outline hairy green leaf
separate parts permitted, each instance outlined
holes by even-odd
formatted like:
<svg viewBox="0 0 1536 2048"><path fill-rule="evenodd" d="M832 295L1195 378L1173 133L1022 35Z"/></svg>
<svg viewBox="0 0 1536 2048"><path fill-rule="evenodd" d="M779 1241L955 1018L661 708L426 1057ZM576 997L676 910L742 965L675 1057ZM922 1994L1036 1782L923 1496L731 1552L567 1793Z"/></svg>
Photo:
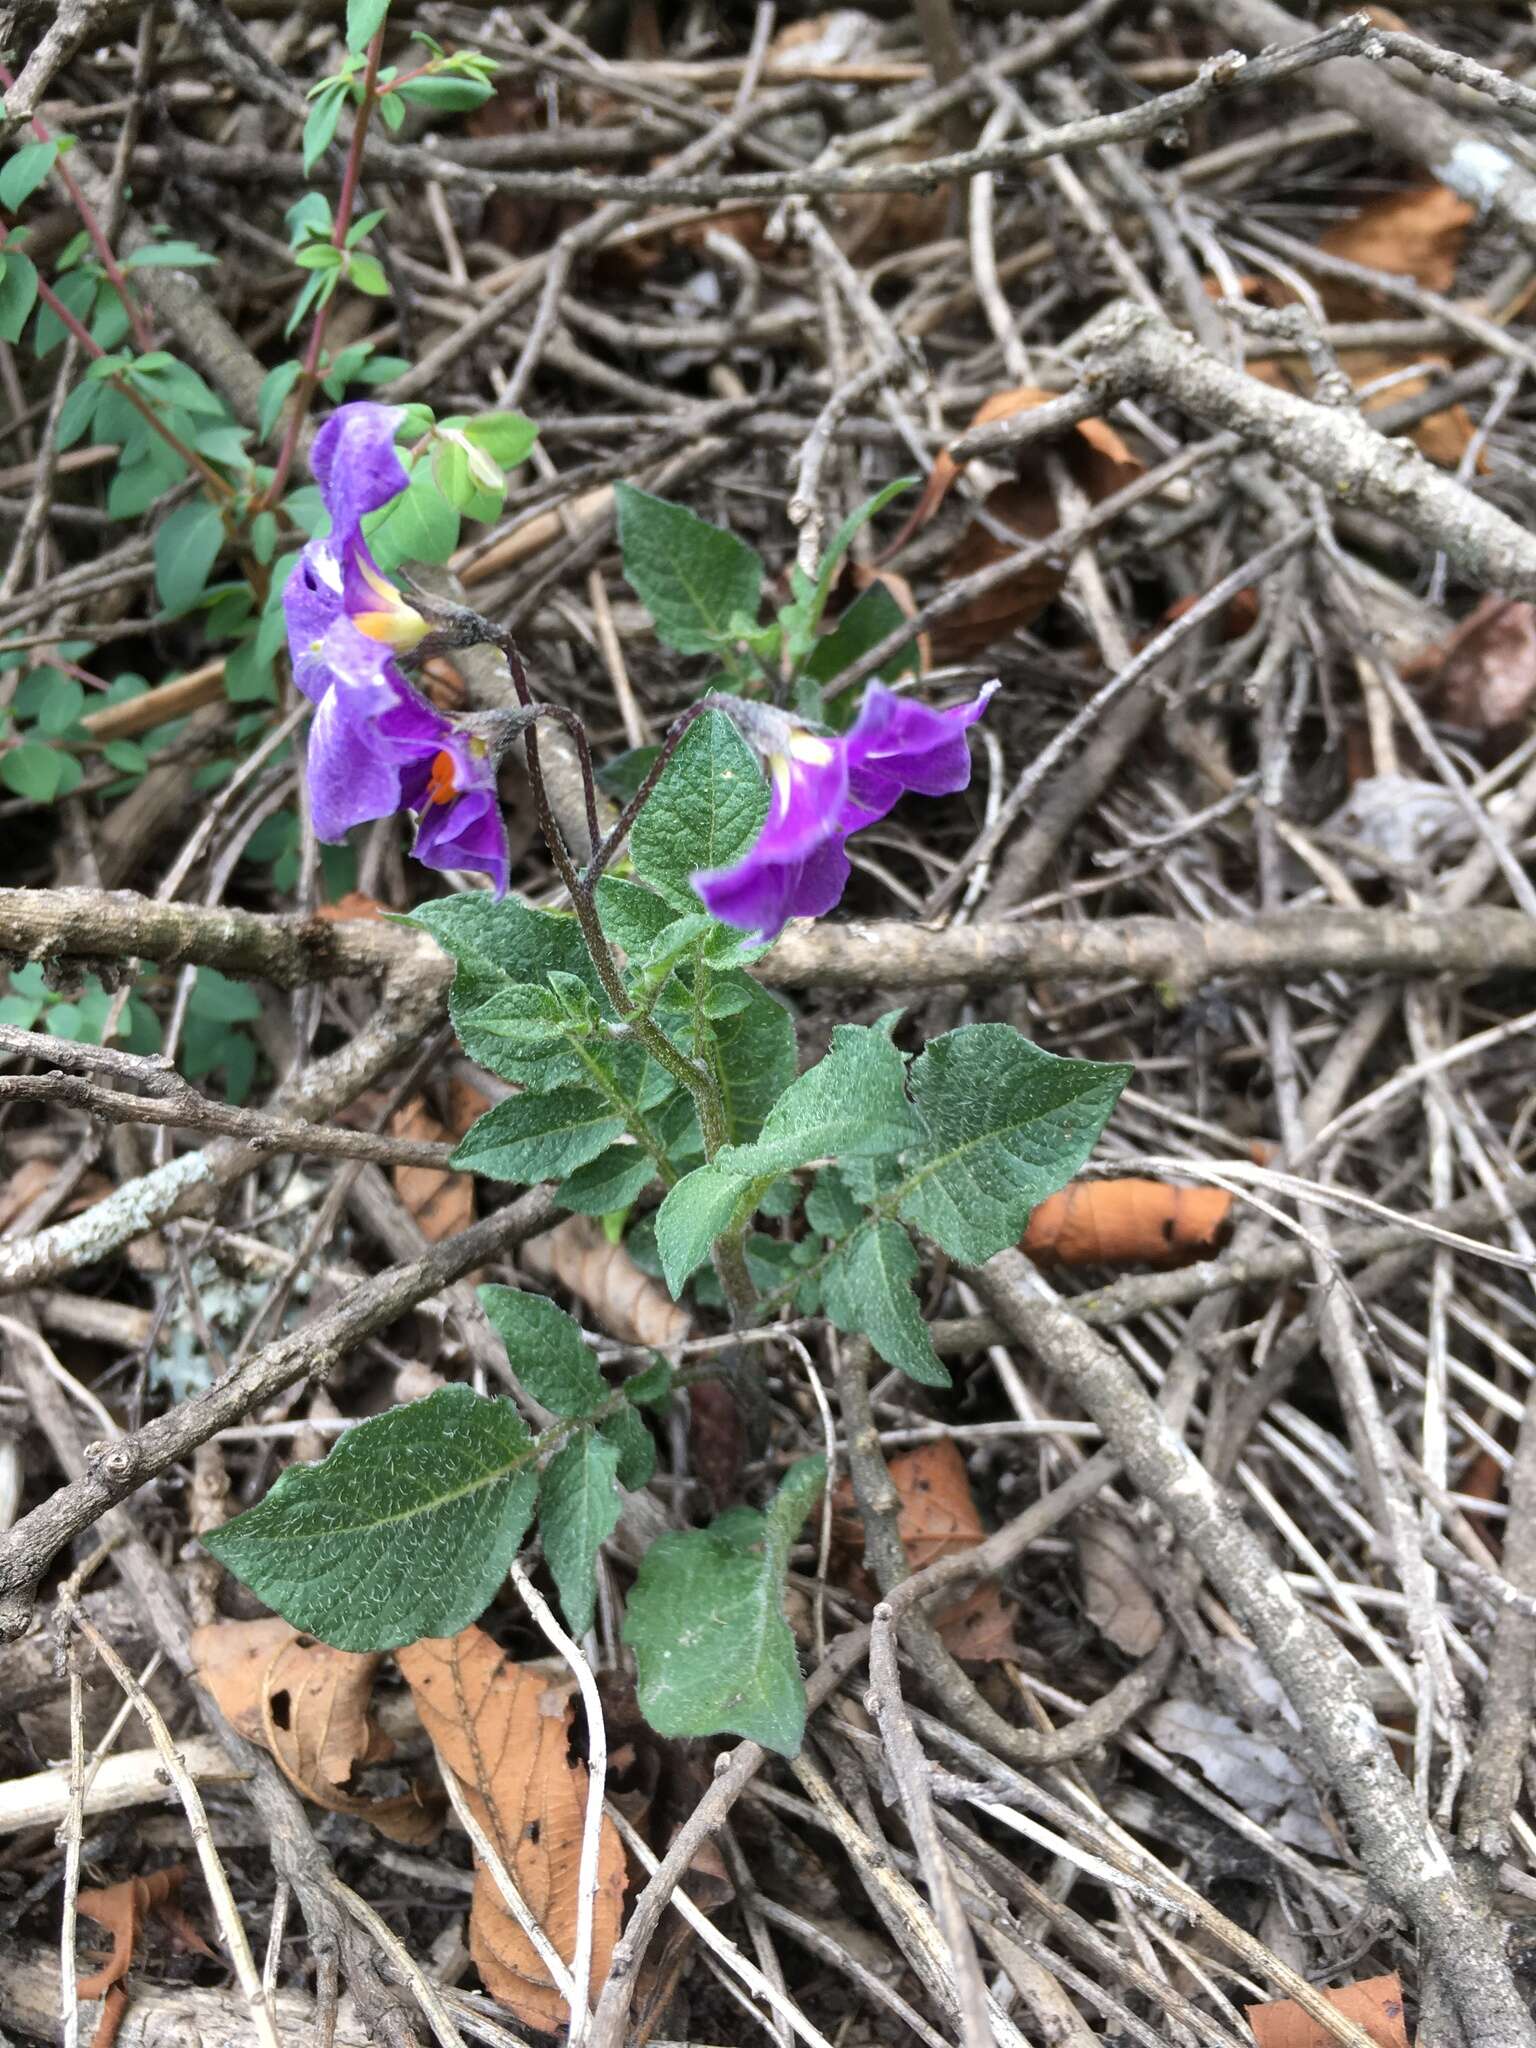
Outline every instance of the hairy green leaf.
<svg viewBox="0 0 1536 2048"><path fill-rule="evenodd" d="M768 790L755 758L731 720L721 711L708 711L695 719L683 736L658 785L642 809L631 834L631 855L637 871L683 912L697 912L702 908L690 885L695 872L732 866L751 846L768 811Z"/></svg>
<svg viewBox="0 0 1536 2048"><path fill-rule="evenodd" d="M601 1434L618 1450L617 1482L624 1490L633 1491L645 1486L653 1475L656 1462L655 1443L642 1417L634 1406L624 1406L599 1424Z"/></svg>
<svg viewBox="0 0 1536 2048"><path fill-rule="evenodd" d="M881 1358L921 1384L942 1387L951 1385L951 1375L939 1359L911 1286L919 1271L918 1258L905 1230L896 1221L873 1220L830 1259L821 1277L825 1312L844 1334L866 1336Z"/></svg>
<svg viewBox="0 0 1536 2048"><path fill-rule="evenodd" d="M497 1591L531 1521L538 1485L532 1440L509 1400L480 1397L466 1386L450 1384L423 1400L391 1411L344 1434L322 1464L287 1468L261 1503L201 1538L206 1549L293 1625L339 1648L382 1652L428 1636L452 1636L478 1618Z"/></svg>
<svg viewBox="0 0 1536 2048"><path fill-rule="evenodd" d="M668 1532L647 1551L629 1601L623 1639L637 1654L639 1705L650 1725L663 1736L696 1737L730 1732L792 1757L803 1740L806 1713L805 1692L792 1634L782 1614L782 1594L790 1547L825 1482L825 1461L815 1457L792 1467L766 1512L735 1508L704 1531Z"/></svg>
<svg viewBox="0 0 1536 2048"><path fill-rule="evenodd" d="M533 1398L557 1416L577 1418L590 1414L609 1393L596 1360L574 1319L545 1297L498 1285L480 1286L477 1296L505 1346L516 1379Z"/></svg>
<svg viewBox="0 0 1536 2048"><path fill-rule="evenodd" d="M755 1142L724 1148L715 1161L720 1168L757 1177L787 1171L819 1158L897 1154L921 1135L922 1127L905 1094L905 1062L885 1032L869 1027L842 1025L835 1028L829 1053L792 1083L769 1112Z"/></svg>
<svg viewBox="0 0 1536 2048"><path fill-rule="evenodd" d="M593 1159L623 1133L626 1121L594 1090L569 1084L539 1095L525 1094L499 1103L475 1121L452 1155L452 1165L493 1179L528 1184L565 1175Z"/></svg>
<svg viewBox="0 0 1536 2048"><path fill-rule="evenodd" d="M656 1215L656 1241L667 1285L676 1298L692 1273L708 1259L715 1240L731 1228L752 1185L751 1173L730 1173L713 1164L705 1164L679 1180L664 1199Z"/></svg>
<svg viewBox="0 0 1536 2048"><path fill-rule="evenodd" d="M1086 1161L1132 1070L1126 1065L1061 1058L1042 1051L1005 1023L963 1026L932 1041L913 1064L910 1077L913 1096L926 1126L926 1137L906 1155L900 1214L951 1257L973 1265L1018 1241L1033 1207L1066 1184Z"/></svg>
<svg viewBox="0 0 1536 2048"><path fill-rule="evenodd" d="M756 621L764 567L758 555L734 534L710 524L687 509L620 482L615 488L624 573L651 617L661 641L683 653L706 653L733 640L732 620L740 613Z"/></svg>
<svg viewBox="0 0 1536 2048"><path fill-rule="evenodd" d="M656 1177L657 1167L650 1153L637 1144L615 1144L567 1177L556 1190L556 1202L574 1213L602 1216L629 1208Z"/></svg>
<svg viewBox="0 0 1536 2048"><path fill-rule="evenodd" d="M600 1548L617 1523L621 1505L615 1483L621 1459L620 1448L596 1431L584 1428L552 1458L543 1475L540 1515L541 1546L559 1592L561 1607L571 1632L578 1638L591 1628L596 1599L596 1561Z"/></svg>

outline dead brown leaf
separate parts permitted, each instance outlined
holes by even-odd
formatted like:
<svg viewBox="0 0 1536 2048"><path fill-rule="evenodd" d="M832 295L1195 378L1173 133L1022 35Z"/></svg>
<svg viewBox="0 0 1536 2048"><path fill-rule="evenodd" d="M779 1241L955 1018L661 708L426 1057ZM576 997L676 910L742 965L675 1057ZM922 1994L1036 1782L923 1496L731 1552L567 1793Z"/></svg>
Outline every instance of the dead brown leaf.
<svg viewBox="0 0 1536 2048"><path fill-rule="evenodd" d="M1128 1656L1145 1657L1158 1645L1164 1630L1163 1617L1144 1574L1140 1548L1132 1532L1113 1516L1080 1516L1076 1539L1084 1608L1097 1629Z"/></svg>
<svg viewBox="0 0 1536 2048"><path fill-rule="evenodd" d="M1396 1974L1365 1980L1325 1993L1326 2001L1347 2018L1357 2023L1380 2048L1409 2048L1405 2024L1402 1986ZM1259 2048L1331 2048L1332 2037L1293 2001L1283 2000L1244 2008Z"/></svg>
<svg viewBox="0 0 1536 2048"><path fill-rule="evenodd" d="M1001 537L978 520L969 526L944 567L948 580L959 580L1008 557L1022 541L1045 539L1059 524L1039 447L1021 450L1016 479L990 491L983 508L988 518L1020 538L1017 542ZM1059 593L1066 573L1060 565L1042 562L1029 566L942 621L934 630L934 657L941 661L962 660L979 653L996 639L1033 621ZM1081 490L1094 503L1140 476L1143 467L1117 432L1103 420L1093 418L1080 422L1056 443ZM886 554L887 560L932 519L959 476L961 467L945 450L938 456L916 507ZM976 412L967 430L994 423L1050 403L1057 394L1030 386L993 393Z"/></svg>
<svg viewBox="0 0 1536 2048"><path fill-rule="evenodd" d="M661 1283L643 1272L623 1246L609 1241L598 1218L574 1215L524 1244L519 1257L526 1271L541 1280L556 1279L583 1303L603 1327L621 1342L660 1348L683 1341L691 1332L691 1316L673 1301Z"/></svg>
<svg viewBox="0 0 1536 2048"><path fill-rule="evenodd" d="M1327 232L1318 244L1322 250L1373 270L1410 279L1441 294L1451 290L1474 206L1441 184L1430 184L1379 198ZM1338 364L1357 390L1405 370L1422 366L1422 374L1403 378L1362 403L1366 413L1425 392L1434 374L1450 369L1450 358L1433 352L1365 349L1341 350ZM1426 417L1409 431L1422 454L1451 468L1461 461L1474 435L1473 423L1465 408L1454 404ZM1347 279L1325 277L1318 280L1318 293L1331 321L1370 320L1401 315L1402 305L1380 292ZM1301 359L1271 357L1250 364L1252 375L1273 386L1310 397L1314 383ZM1273 280L1264 280L1258 292L1272 306L1294 302L1295 293Z"/></svg>
<svg viewBox="0 0 1536 2048"><path fill-rule="evenodd" d="M474 1176L431 1167L397 1166L390 1170L395 1190L415 1218L429 1242L438 1242L463 1230L474 1220ZM462 1137L476 1118L491 1106L489 1098L457 1078L450 1085L449 1123L445 1125L434 1116L422 1096L414 1097L391 1116L389 1126L391 1134L412 1139L449 1140Z"/></svg>
<svg viewBox="0 0 1536 2048"><path fill-rule="evenodd" d="M466 1798L555 1949L568 1962L573 1955L578 1903L578 1866L587 1784L587 1770L568 1755L569 1693L510 1660L485 1633L472 1626L453 1639L426 1640L395 1654L442 1761L461 1781ZM476 1874L470 1921L470 1952L489 1993L525 2026L554 2033L568 2018L566 2007L529 1941L503 1904L493 1876L482 1867ZM602 1836L592 1958L593 1983L603 1982L619 1930L626 1886L625 1858L618 1832L605 1817Z"/></svg>
<svg viewBox="0 0 1536 2048"><path fill-rule="evenodd" d="M1146 1264L1170 1268L1212 1255L1227 1231L1234 1199L1230 1193L1216 1188L1182 1187L1144 1177L1128 1176L1123 1179L1072 1183L1037 1206L1031 1214L1021 1248L1037 1263L1069 1266Z"/></svg>
<svg viewBox="0 0 1536 2048"><path fill-rule="evenodd" d="M935 1617L935 1625L946 1648L958 1660L966 1662L1016 1661L1021 1653L1015 1630L1020 1613L1017 1603L1006 1598L993 1580L980 1583L970 1594Z"/></svg>
<svg viewBox="0 0 1536 2048"><path fill-rule="evenodd" d="M1442 294L1452 289L1468 227L1475 218L1475 205L1441 184L1435 183L1380 197L1322 235L1318 246L1324 251L1367 268L1409 278L1428 289ZM1379 318L1402 309L1380 294L1340 279L1327 279L1323 295L1331 318L1342 320Z"/></svg>
<svg viewBox="0 0 1536 2048"><path fill-rule="evenodd" d="M264 1746L263 1677L278 1651L296 1638L298 1632L287 1622L276 1616L249 1621L218 1621L193 1630L189 1647L198 1676L233 1727L248 1740Z"/></svg>
<svg viewBox="0 0 1536 2048"><path fill-rule="evenodd" d="M392 1841L419 1848L437 1837L442 1821L442 1802L427 1787L380 1798L348 1790L354 1771L389 1759L395 1746L370 1719L371 1690L382 1658L343 1651L298 1634L277 1650L264 1673L262 1695L263 1739L284 1773L303 1795L326 1809L364 1819Z"/></svg>
<svg viewBox="0 0 1536 2048"><path fill-rule="evenodd" d="M302 1634L278 1617L248 1622L217 1622L193 1631L190 1648L199 1674L234 1727L249 1739L266 1747L298 1791L319 1806L367 1820L391 1840L418 1847L434 1839L441 1826L441 1801L421 1788L389 1797L372 1797L348 1789L354 1771L388 1759L393 1746L370 1719L370 1699L381 1657L339 1651Z"/></svg>
<svg viewBox="0 0 1536 2048"><path fill-rule="evenodd" d="M976 1547L985 1535L960 1452L953 1440L945 1437L889 1461L889 1474L900 1498L899 1529L912 1569L919 1570L943 1557ZM844 1480L836 1488L834 1533L840 1545L857 1553L863 1549L863 1523L856 1507L851 1482Z"/></svg>
<svg viewBox="0 0 1536 2048"><path fill-rule="evenodd" d="M213 1958L214 1953L171 1900L188 1873L184 1866L171 1866L146 1876L102 1888L81 1889L78 1896L78 1910L107 1930L111 1938L111 1953L98 1970L77 1980L77 1995L84 2000L105 2000L91 2048L110 2048L120 2029L127 2004L124 1982L132 1963L134 1951L150 1915L155 1913L165 1922L181 1947Z"/></svg>
<svg viewBox="0 0 1536 2048"><path fill-rule="evenodd" d="M354 889L345 893L333 903L318 905L314 914L319 919L332 922L379 920L384 914L383 908L374 898Z"/></svg>
<svg viewBox="0 0 1536 2048"><path fill-rule="evenodd" d="M1404 667L1404 675L1426 687L1427 706L1436 717L1475 732L1495 734L1507 730L1524 720L1536 695L1536 605L1489 592L1447 638Z"/></svg>

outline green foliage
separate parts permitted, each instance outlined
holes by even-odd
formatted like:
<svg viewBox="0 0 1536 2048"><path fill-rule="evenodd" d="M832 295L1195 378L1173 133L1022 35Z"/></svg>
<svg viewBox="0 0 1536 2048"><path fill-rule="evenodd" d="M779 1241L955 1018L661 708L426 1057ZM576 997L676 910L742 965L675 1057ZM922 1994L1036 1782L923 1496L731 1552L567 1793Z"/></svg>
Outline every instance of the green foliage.
<svg viewBox="0 0 1536 2048"><path fill-rule="evenodd" d="M728 644L738 636L735 620L756 621L763 573L761 558L735 535L707 523L687 509L620 482L616 487L619 535L625 575L652 617L659 639L682 653L706 653Z"/></svg>
<svg viewBox="0 0 1536 2048"><path fill-rule="evenodd" d="M546 1298L503 1286L487 1285L478 1289L479 1299L505 1347L519 1383L540 1404L560 1417L586 1418L601 1404L607 1390L596 1360L573 1319Z"/></svg>
<svg viewBox="0 0 1536 2048"><path fill-rule="evenodd" d="M322 1464L287 1468L261 1503L202 1538L206 1548L278 1613L298 1627L340 1648L361 1651L391 1649L427 1636L452 1636L477 1618L494 1595L531 1523L538 1485L534 1443L509 1400L489 1400L462 1386L449 1386L416 1403L393 1410L343 1435Z"/></svg>
<svg viewBox="0 0 1536 2048"><path fill-rule="evenodd" d="M695 872L729 866L751 846L768 810L768 794L754 757L732 721L721 711L709 711L696 718L684 734L657 787L639 815L631 836L631 855L638 873L680 912L701 909L690 883Z"/></svg>
<svg viewBox="0 0 1536 2048"><path fill-rule="evenodd" d="M553 1456L543 1474L540 1509L540 1530L544 1555L558 1588L562 1610L573 1633L579 1637L591 1628L596 1598L596 1562L599 1549L615 1527L620 1510L617 1481L621 1457L619 1447L596 1431L581 1431Z"/></svg>
<svg viewBox="0 0 1536 2048"><path fill-rule="evenodd" d="M157 593L167 612L174 615L187 611L201 595L226 537L219 509L205 498L175 508L159 525L153 538Z"/></svg>
<svg viewBox="0 0 1536 2048"><path fill-rule="evenodd" d="M939 1359L911 1286L920 1271L916 1253L903 1227L887 1218L872 1218L830 1257L822 1277L823 1307L834 1324L845 1334L867 1336L881 1358L921 1384L946 1388L952 1376Z"/></svg>
<svg viewBox="0 0 1536 2048"><path fill-rule="evenodd" d="M453 1166L499 1180L523 1184L563 1176L594 1159L625 1132L625 1119L594 1089L565 1085L545 1094L516 1096L502 1102L479 1118L452 1155Z"/></svg>
<svg viewBox="0 0 1536 2048"><path fill-rule="evenodd" d="M912 1065L910 1086L928 1135L903 1161L907 1177L898 1196L901 1216L957 1261L979 1263L1019 1239L1033 1207L1064 1185L1084 1165L1131 1071L1129 1066L1060 1058L1038 1049L1006 1024L990 1023L966 1026L932 1041Z"/></svg>
<svg viewBox="0 0 1536 2048"><path fill-rule="evenodd" d="M20 144L0 170L0 207L13 214L19 211L29 196L44 183L60 154L61 145L56 139L28 141Z"/></svg>
<svg viewBox="0 0 1536 2048"><path fill-rule="evenodd" d="M825 1461L815 1457L792 1467L766 1512L734 1508L703 1531L668 1532L649 1548L630 1596L623 1639L637 1654L639 1704L651 1726L665 1736L690 1737L734 1733L790 1757L798 1752L805 1732L806 1702L794 1641L781 1609L790 1546L825 1484Z"/></svg>
<svg viewBox="0 0 1536 2048"><path fill-rule="evenodd" d="M730 531L712 526L687 509L622 484L618 486L618 524L625 574L651 616L659 640L683 653L712 653L725 670L724 686L742 691L787 676L798 711L809 719L844 725L858 707L847 694L827 698L828 687L904 620L897 604L883 584L873 584L849 606L833 632L822 634L822 621L855 534L916 480L896 479L852 513L836 532L813 577L794 563L789 570L790 599L768 623L758 618L764 567L758 555ZM916 666L916 647L899 652L880 672L886 680Z"/></svg>

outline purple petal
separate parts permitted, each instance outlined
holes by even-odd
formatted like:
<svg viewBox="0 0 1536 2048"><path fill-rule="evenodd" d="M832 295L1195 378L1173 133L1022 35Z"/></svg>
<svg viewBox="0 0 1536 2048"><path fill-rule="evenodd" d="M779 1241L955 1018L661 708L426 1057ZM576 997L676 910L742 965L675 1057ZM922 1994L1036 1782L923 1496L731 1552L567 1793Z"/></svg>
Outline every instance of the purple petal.
<svg viewBox="0 0 1536 2048"><path fill-rule="evenodd" d="M880 820L909 791L931 796L954 794L968 785L972 766L965 731L982 713L997 684L990 684L970 703L939 712L876 683L870 686L854 726L848 732L849 801L840 818L844 830L853 831Z"/></svg>
<svg viewBox="0 0 1536 2048"><path fill-rule="evenodd" d="M775 939L791 917L819 917L834 908L841 899L851 871L840 833L833 834L804 856L783 861L760 855L760 844L734 869L697 874L692 881L710 914L765 943Z"/></svg>
<svg viewBox="0 0 1536 2048"><path fill-rule="evenodd" d="M394 446L394 435L403 410L366 401L345 404L330 415L315 436L310 463L332 522L332 536L342 545L356 533L362 517L386 504L407 487L408 477Z"/></svg>
<svg viewBox="0 0 1536 2048"><path fill-rule="evenodd" d="M425 864L439 869L483 872L488 875L498 896L506 890L509 867L509 854L493 762L457 731L446 726L430 762L413 767L405 780L404 803L420 813L413 855Z"/></svg>
<svg viewBox="0 0 1536 2048"><path fill-rule="evenodd" d="M312 820L317 837L326 842L339 842L354 825L393 814L401 805L401 762L379 743L372 727L350 715L345 699L331 691L317 709L311 721L307 745L307 772Z"/></svg>
<svg viewBox="0 0 1536 2048"><path fill-rule="evenodd" d="M769 754L770 805L756 845L777 860L787 860L806 854L835 831L848 791L848 767L843 740L793 728L783 750Z"/></svg>
<svg viewBox="0 0 1536 2048"><path fill-rule="evenodd" d="M496 792L476 792L447 805L430 805L422 815L412 853L417 860L436 869L482 872L488 876L498 897L506 892L509 868L508 843Z"/></svg>
<svg viewBox="0 0 1536 2048"><path fill-rule="evenodd" d="M319 702L332 683L324 652L327 636L342 610L342 575L335 553L328 542L312 541L305 546L284 587L283 602L291 661L296 684L311 701Z"/></svg>

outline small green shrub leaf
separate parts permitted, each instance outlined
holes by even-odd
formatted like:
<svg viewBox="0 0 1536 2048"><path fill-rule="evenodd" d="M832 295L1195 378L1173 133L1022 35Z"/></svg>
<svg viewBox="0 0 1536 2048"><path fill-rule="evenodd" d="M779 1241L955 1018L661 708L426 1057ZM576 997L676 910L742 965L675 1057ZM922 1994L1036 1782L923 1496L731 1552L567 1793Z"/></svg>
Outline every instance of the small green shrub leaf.
<svg viewBox="0 0 1536 2048"><path fill-rule="evenodd" d="M479 1300L505 1346L517 1382L537 1401L559 1417L588 1416L609 1392L594 1356L573 1319L547 1298L504 1286L487 1284L478 1290Z"/></svg>
<svg viewBox="0 0 1536 2048"><path fill-rule="evenodd" d="M938 1357L911 1286L919 1271L918 1257L903 1227L887 1219L873 1221L830 1259L822 1277L824 1309L839 1330L846 1334L866 1336L882 1359L921 1384L945 1388L951 1384L951 1375Z"/></svg>
<svg viewBox="0 0 1536 2048"><path fill-rule="evenodd" d="M764 568L758 555L734 534L710 524L687 509L620 482L616 487L619 535L625 575L649 613L662 642L683 653L706 653L735 639L730 622L739 614L756 620Z"/></svg>
<svg viewBox="0 0 1536 2048"><path fill-rule="evenodd" d="M727 1173L715 1165L703 1165L680 1179L668 1193L656 1215L656 1243L668 1287L675 1299L693 1272L709 1258L714 1241L731 1227L752 1184L752 1175Z"/></svg>
<svg viewBox="0 0 1536 2048"><path fill-rule="evenodd" d="M321 1464L289 1467L261 1503L203 1537L204 1546L269 1606L299 1628L343 1650L382 1652L428 1636L453 1636L480 1616L496 1592L531 1522L538 1485L532 1440L509 1400L484 1398L463 1385L450 1385L421 1401L391 1411L345 1434Z"/></svg>
<svg viewBox="0 0 1536 2048"><path fill-rule="evenodd" d="M156 591L165 610L173 616L186 610L201 596L225 538L224 525L215 505L202 497L176 508L157 527L154 538Z"/></svg>
<svg viewBox="0 0 1536 2048"><path fill-rule="evenodd" d="M633 1491L647 1485L654 1471L656 1462L655 1443L643 1419L635 1407L626 1405L604 1420L599 1426L602 1436L615 1446L619 1455L617 1482L624 1490Z"/></svg>
<svg viewBox="0 0 1536 2048"><path fill-rule="evenodd" d="M900 1214L952 1258L974 1265L1018 1241L1033 1207L1066 1184L1086 1161L1132 1070L1125 1065L1061 1058L1038 1049L1007 1024L987 1023L962 1027L931 1041L911 1067L911 1090L927 1130L922 1143L906 1155Z"/></svg>
<svg viewBox="0 0 1536 2048"><path fill-rule="evenodd" d="M664 1736L695 1737L732 1732L790 1757L798 1752L805 1732L806 1700L793 1637L782 1613L782 1595L790 1547L825 1482L825 1461L815 1457L792 1467L766 1512L736 1508L702 1531L670 1532L650 1546L629 1599L623 1640L637 1653L639 1705L651 1727Z"/></svg>
<svg viewBox="0 0 1536 2048"><path fill-rule="evenodd" d="M579 1638L591 1628L596 1599L596 1560L602 1544L613 1531L621 1508L616 1482L621 1456L619 1447L592 1429L583 1429L552 1458L543 1475L540 1521L541 1544L559 1593L561 1607L571 1632Z"/></svg>
<svg viewBox="0 0 1536 2048"><path fill-rule="evenodd" d="M631 854L637 871L681 911L696 912L701 907L690 885L694 872L732 866L752 845L768 809L768 790L753 753L724 712L708 711L693 721L636 821L631 837Z"/></svg>
<svg viewBox="0 0 1536 2048"><path fill-rule="evenodd" d="M476 1121L452 1155L452 1165L494 1179L527 1185L568 1174L597 1156L624 1132L625 1121L602 1096L590 1089L567 1084L545 1094L516 1096L498 1104Z"/></svg>
<svg viewBox="0 0 1536 2048"><path fill-rule="evenodd" d="M11 213L17 212L28 198L45 181L60 153L59 143L54 139L23 143L0 169L0 207Z"/></svg>

